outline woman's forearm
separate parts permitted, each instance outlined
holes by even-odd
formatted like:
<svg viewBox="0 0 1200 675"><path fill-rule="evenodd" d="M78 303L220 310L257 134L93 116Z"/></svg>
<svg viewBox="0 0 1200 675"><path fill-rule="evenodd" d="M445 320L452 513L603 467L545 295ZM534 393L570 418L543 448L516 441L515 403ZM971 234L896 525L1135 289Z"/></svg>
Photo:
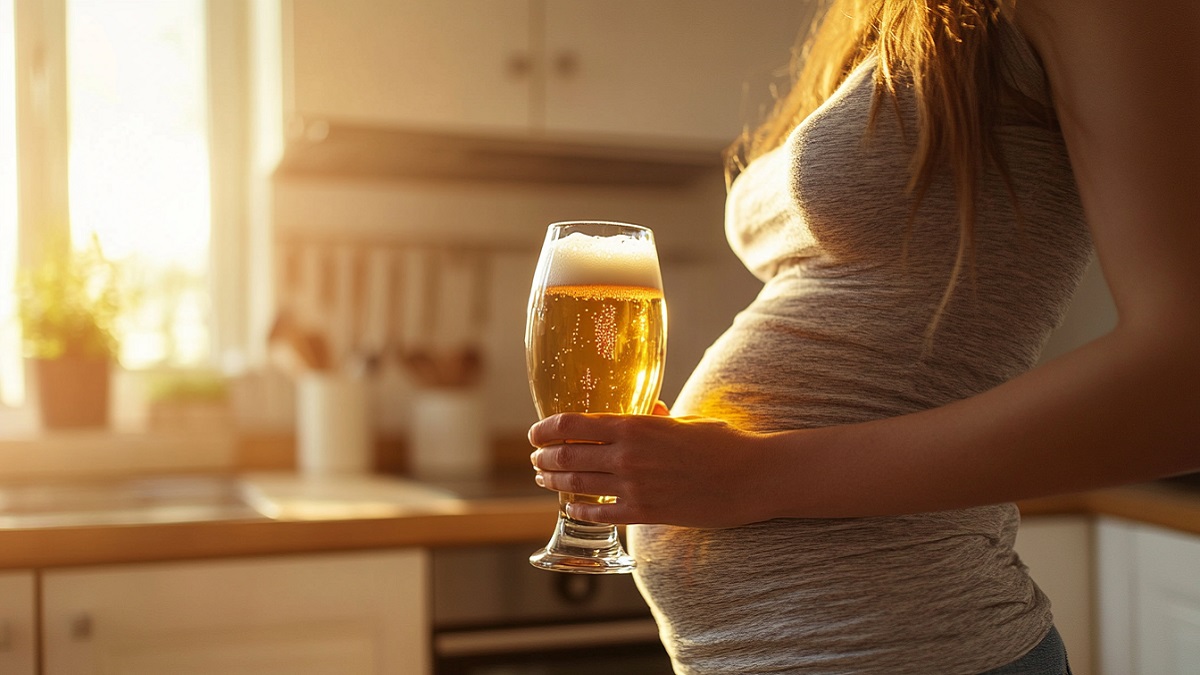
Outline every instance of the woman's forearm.
<svg viewBox="0 0 1200 675"><path fill-rule="evenodd" d="M1143 334L1121 329L987 392L927 411L863 423L763 434L742 431L716 419L567 413L553 416L531 427L530 440L538 448L531 457L543 487L569 493L615 495L617 503L572 505L575 518L616 523L666 523L704 527L724 527L780 517L831 518L890 515L970 507L1135 482L1200 468L1200 362L1193 347L1200 332L1162 321L1163 327Z"/></svg>

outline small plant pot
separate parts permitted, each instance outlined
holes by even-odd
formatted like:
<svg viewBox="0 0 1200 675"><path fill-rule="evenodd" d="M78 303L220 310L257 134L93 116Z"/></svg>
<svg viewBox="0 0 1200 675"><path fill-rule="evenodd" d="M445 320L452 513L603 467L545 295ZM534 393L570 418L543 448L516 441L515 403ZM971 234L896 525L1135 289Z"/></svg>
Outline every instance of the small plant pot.
<svg viewBox="0 0 1200 675"><path fill-rule="evenodd" d="M57 359L33 359L34 371L37 381L40 416L43 428L50 429L70 429L107 427L109 418L110 362L105 359L66 357Z"/></svg>

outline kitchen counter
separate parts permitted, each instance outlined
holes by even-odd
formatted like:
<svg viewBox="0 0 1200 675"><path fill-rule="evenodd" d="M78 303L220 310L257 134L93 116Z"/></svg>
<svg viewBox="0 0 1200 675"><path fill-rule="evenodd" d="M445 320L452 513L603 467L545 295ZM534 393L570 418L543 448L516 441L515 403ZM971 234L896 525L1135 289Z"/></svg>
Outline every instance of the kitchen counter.
<svg viewBox="0 0 1200 675"><path fill-rule="evenodd" d="M518 484L431 486L433 498L380 506L379 502L363 503L368 508L284 509L273 519L266 516L178 522L74 525L53 527L0 528L0 569L34 568L405 547L437 547L506 542L537 542L550 536L556 516L556 497L525 487L529 481ZM1062 515L1096 515L1111 516L1200 535L1200 488L1166 481L1156 483L1020 502L1023 517ZM265 479L250 477L249 484L269 485L275 479L276 504L288 503L277 477ZM326 490L319 501L329 506L338 504ZM300 497L291 493L292 504Z"/></svg>
<svg viewBox="0 0 1200 675"><path fill-rule="evenodd" d="M243 485L249 513L225 517L190 519L186 522L112 522L74 523L67 521L50 526L0 527L0 569L32 568L388 548L450 546L504 542L532 542L550 537L557 513L556 496L529 484L518 488L507 481L489 487L476 483L432 486L382 476L352 483L306 483L284 473L238 475L235 480Z"/></svg>
<svg viewBox="0 0 1200 675"><path fill-rule="evenodd" d="M1193 478L1186 481L1166 481L1023 501L1018 503L1023 518L1056 515L1086 515L1115 517L1190 534L1200 535L1200 487Z"/></svg>

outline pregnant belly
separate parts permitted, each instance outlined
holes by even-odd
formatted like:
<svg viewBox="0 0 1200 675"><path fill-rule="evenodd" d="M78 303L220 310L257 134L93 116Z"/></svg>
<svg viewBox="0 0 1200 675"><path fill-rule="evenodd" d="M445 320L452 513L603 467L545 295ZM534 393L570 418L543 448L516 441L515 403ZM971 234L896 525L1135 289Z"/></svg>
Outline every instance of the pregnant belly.
<svg viewBox="0 0 1200 675"><path fill-rule="evenodd" d="M921 662L928 658L950 658L963 667L960 641L964 627L980 638L969 658L982 656L979 671L987 670L992 628L1033 635L1049 624L1048 605L1011 550L1017 514L1010 504L968 510L890 518L830 520L781 519L742 527L716 530L640 525L628 528L630 551L639 559L634 578L656 614L664 640L682 672L806 672L817 664L826 669L812 672L902 672L864 668L864 663L893 662L919 669L912 672L951 672L945 663Z"/></svg>
<svg viewBox="0 0 1200 675"><path fill-rule="evenodd" d="M756 311L753 305L709 348L672 406L673 414L715 417L750 431L774 431L848 423L892 416L927 408L947 398L947 392L919 386L920 368L914 359L839 331L837 325L824 325L819 330L798 319Z"/></svg>

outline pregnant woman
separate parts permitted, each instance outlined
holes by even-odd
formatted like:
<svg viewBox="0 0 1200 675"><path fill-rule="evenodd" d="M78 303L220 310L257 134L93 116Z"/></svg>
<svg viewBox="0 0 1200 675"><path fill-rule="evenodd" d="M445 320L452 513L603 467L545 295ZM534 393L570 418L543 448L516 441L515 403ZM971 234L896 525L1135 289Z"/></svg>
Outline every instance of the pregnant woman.
<svg viewBox="0 0 1200 675"><path fill-rule="evenodd" d="M529 431L538 483L554 491L617 496L615 504L571 504L572 518L626 524L639 582L678 673L1062 674L1070 672L1047 601L1013 551L1020 499L1153 479L1200 468L1200 137L1195 121L1200 85L1200 6L1191 0L836 0L809 42L796 83L770 122L732 149L726 228L731 247L765 285L706 354L670 409L651 416L564 414L546 418ZM1043 342L1057 325L1092 254L1097 254L1119 313L1116 329L1069 354L1035 367Z"/></svg>

